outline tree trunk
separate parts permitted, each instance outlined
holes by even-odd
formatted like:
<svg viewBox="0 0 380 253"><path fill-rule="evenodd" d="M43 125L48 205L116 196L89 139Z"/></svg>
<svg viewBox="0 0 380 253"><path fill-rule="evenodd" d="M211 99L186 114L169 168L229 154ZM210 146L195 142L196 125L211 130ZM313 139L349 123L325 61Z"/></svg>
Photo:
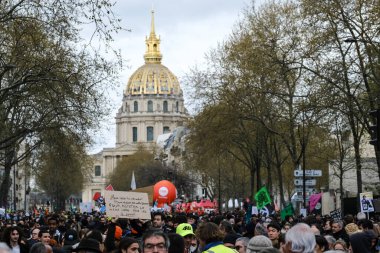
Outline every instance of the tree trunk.
<svg viewBox="0 0 380 253"><path fill-rule="evenodd" d="M10 176L11 169L14 164L14 160L15 156L14 157L15 151L11 148L9 148L5 150L5 155L4 162L5 160L4 167L4 173L0 188L0 207L9 207L8 204L8 195L10 187L12 184Z"/></svg>
<svg viewBox="0 0 380 253"><path fill-rule="evenodd" d="M362 191L362 182L361 167L362 169L361 160L360 149L358 137L354 135L354 146L355 158L356 170L357 180L357 184L358 196Z"/></svg>

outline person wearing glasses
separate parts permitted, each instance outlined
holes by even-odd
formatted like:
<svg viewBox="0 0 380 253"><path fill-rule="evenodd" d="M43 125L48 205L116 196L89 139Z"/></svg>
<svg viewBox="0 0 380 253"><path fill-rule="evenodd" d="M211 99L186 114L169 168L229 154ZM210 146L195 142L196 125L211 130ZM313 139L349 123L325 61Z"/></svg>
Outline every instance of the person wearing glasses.
<svg viewBox="0 0 380 253"><path fill-rule="evenodd" d="M163 232L159 230L148 230L150 231L145 232L142 238L142 252L145 253L168 253L168 249L170 245L168 236Z"/></svg>
<svg viewBox="0 0 380 253"><path fill-rule="evenodd" d="M251 238L245 237L241 237L237 239L235 243L235 249L240 253L246 253L247 246L250 239Z"/></svg>

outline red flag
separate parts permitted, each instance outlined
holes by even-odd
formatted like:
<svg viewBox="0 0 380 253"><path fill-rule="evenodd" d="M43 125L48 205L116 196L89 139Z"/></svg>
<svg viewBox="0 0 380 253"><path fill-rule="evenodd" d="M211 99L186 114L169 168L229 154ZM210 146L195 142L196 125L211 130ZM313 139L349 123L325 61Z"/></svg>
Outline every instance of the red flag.
<svg viewBox="0 0 380 253"><path fill-rule="evenodd" d="M105 189L105 190L110 191L114 191L114 189L112 185L110 183Z"/></svg>
<svg viewBox="0 0 380 253"><path fill-rule="evenodd" d="M93 200L96 201L101 197L101 193L99 192L95 192L94 197L93 195Z"/></svg>

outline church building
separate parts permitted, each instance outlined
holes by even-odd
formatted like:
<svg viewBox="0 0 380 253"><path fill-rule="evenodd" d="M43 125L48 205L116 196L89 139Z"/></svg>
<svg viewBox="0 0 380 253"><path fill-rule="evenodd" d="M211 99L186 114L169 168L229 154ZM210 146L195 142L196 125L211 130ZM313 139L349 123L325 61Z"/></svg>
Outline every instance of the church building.
<svg viewBox="0 0 380 253"><path fill-rule="evenodd" d="M95 193L100 191L103 196L106 185L106 180L108 175L113 172L119 160L126 156L131 155L136 152L139 144L143 144L148 148L152 148L155 144L159 135L172 132L176 128L184 125L189 118L188 113L184 105L183 93L177 78L167 67L161 64L162 56L160 49L160 38L157 37L155 32L154 11L152 11L151 24L149 37L146 38L146 51L144 55L145 64L138 68L131 76L123 93L123 97L121 106L116 115L116 143L114 148L105 148L99 153L93 156L94 162L94 169L91 177L85 185L82 194L82 201L85 202L91 201Z"/></svg>

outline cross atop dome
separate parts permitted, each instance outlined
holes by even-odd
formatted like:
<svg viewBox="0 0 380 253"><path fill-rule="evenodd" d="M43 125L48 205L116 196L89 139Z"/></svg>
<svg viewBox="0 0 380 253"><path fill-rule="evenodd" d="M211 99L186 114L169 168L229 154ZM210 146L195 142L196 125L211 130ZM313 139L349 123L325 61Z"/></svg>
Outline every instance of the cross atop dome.
<svg viewBox="0 0 380 253"><path fill-rule="evenodd" d="M151 24L151 29L150 33L149 38L146 38L146 51L144 55L145 64L146 63L161 63L162 55L160 52L160 38L157 38L156 33L155 35L154 15L154 9L150 12L152 13Z"/></svg>

